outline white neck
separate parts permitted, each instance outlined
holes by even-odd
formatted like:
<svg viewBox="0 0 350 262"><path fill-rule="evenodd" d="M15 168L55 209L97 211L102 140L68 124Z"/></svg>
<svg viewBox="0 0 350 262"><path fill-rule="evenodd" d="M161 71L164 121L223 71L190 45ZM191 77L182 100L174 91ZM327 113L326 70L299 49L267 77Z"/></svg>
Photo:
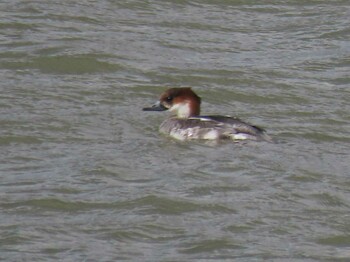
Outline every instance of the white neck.
<svg viewBox="0 0 350 262"><path fill-rule="evenodd" d="M190 114L191 114L191 110L189 104L190 103L182 103L180 104L176 104L169 109L171 112L175 112L178 118L189 118Z"/></svg>

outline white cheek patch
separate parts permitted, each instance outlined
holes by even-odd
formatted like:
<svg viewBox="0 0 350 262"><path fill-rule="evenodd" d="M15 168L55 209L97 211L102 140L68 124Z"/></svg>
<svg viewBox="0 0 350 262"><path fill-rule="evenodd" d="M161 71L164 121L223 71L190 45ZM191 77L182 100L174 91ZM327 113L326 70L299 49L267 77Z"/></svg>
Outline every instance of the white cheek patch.
<svg viewBox="0 0 350 262"><path fill-rule="evenodd" d="M188 103L182 103L180 104L174 104L169 110L169 111L178 113L177 114L177 117L182 118L188 118L190 114L190 107Z"/></svg>

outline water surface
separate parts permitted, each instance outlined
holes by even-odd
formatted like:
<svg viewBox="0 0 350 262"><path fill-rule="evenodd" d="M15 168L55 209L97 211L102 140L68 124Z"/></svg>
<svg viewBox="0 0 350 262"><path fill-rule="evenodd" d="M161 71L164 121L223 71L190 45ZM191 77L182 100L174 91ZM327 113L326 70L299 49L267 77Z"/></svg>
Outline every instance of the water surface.
<svg viewBox="0 0 350 262"><path fill-rule="evenodd" d="M118 260L139 261L345 261L350 257L349 102L350 31L349 20L350 7L348 1L217 1L81 1L15 1L1 2L0 37L0 177L0 259L7 261L114 261ZM184 143L174 141L158 133L158 126L167 114L142 112L142 107L152 104L163 90L171 86L191 86L202 98L203 114L231 114L265 128L277 142L221 143L217 145L198 142Z"/></svg>

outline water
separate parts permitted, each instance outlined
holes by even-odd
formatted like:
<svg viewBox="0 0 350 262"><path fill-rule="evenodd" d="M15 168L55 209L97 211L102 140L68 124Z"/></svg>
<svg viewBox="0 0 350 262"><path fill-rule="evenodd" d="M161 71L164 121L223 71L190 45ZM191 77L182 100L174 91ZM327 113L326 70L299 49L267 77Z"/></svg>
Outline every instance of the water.
<svg viewBox="0 0 350 262"><path fill-rule="evenodd" d="M216 1L55 1L14 1L1 2L0 39L0 176L0 259L7 261L191 261L346 261L350 258L349 101L350 29L349 22L350 7L348 1ZM151 105L161 92L171 86L191 86L203 99L203 114L220 113L236 115L247 121L266 128L276 143L224 143L215 145L198 142L182 143L159 135L158 126L167 114L142 112L142 107Z"/></svg>

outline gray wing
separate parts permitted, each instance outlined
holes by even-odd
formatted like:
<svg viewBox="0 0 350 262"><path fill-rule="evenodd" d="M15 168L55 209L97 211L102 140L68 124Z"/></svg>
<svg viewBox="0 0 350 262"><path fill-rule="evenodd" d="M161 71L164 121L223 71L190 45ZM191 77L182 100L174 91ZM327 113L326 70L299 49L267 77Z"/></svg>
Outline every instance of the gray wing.
<svg viewBox="0 0 350 262"><path fill-rule="evenodd" d="M209 122L214 121L212 122L222 123L224 124L226 128L232 128L232 132L235 133L243 133L253 135L261 135L265 133L264 129L254 125L252 125L239 119L239 118L227 116L213 115L209 116L203 116L197 117L203 120L208 120Z"/></svg>

